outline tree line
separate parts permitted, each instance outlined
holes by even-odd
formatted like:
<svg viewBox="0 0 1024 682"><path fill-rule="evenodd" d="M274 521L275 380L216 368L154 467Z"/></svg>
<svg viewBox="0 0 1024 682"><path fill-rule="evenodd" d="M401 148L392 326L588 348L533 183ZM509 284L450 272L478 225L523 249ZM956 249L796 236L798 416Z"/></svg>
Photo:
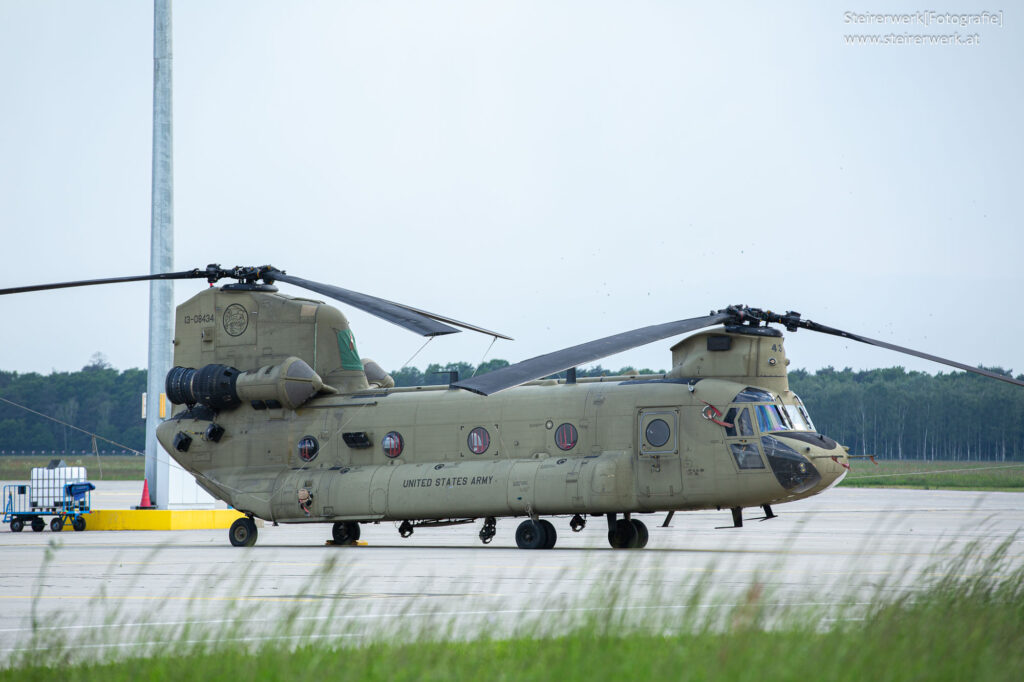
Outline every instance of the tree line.
<svg viewBox="0 0 1024 682"><path fill-rule="evenodd" d="M829 367L813 373L798 369L789 371L791 388L804 400L817 429L851 448L851 453L876 455L888 458L969 460L978 459L1024 460L1024 389L963 372L932 374L906 371L900 367L862 371ZM146 389L146 370L136 369L117 371L98 355L79 372L56 372L46 375L0 371L0 453L92 451L92 436L75 430L72 426L116 442L97 441L99 451L144 450L145 423L141 416L141 395ZM460 379L506 367L509 362L497 359L475 366L464 361L447 365L431 364L424 370L407 366L391 373L398 387L448 384L450 371L458 371ZM665 371L624 367L614 371L597 366L576 371L579 377L627 374L651 374ZM58 420L45 419L10 403L20 405ZM987 368L1008 375L1000 368Z"/></svg>

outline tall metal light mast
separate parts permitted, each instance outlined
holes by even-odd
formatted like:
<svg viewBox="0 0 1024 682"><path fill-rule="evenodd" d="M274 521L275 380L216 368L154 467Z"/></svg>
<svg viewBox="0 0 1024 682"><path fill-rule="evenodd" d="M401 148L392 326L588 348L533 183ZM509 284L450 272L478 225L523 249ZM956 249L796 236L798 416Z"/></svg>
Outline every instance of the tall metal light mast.
<svg viewBox="0 0 1024 682"><path fill-rule="evenodd" d="M154 0L154 64L151 241L151 273L173 271L173 166L172 143L172 55L171 0ZM169 459L161 450L155 435L160 418L164 380L172 364L172 345L173 285L171 281L151 281L150 286L150 302L146 430L146 475L154 505L166 510L169 502Z"/></svg>

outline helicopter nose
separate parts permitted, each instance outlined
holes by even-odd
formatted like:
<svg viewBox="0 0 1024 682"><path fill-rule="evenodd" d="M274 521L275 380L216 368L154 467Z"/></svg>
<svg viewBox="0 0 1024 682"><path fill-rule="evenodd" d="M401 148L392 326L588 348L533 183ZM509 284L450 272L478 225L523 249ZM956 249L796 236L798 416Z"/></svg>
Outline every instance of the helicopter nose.
<svg viewBox="0 0 1024 682"><path fill-rule="evenodd" d="M800 485L789 489L796 493L809 492L813 494L838 484L845 476L849 468L845 449L832 439L819 433L794 432L790 433L775 433L777 440L785 443L784 449L803 460L803 465L797 465L800 470L793 472L800 474ZM773 462L771 455L767 442L765 454L769 454L769 462Z"/></svg>

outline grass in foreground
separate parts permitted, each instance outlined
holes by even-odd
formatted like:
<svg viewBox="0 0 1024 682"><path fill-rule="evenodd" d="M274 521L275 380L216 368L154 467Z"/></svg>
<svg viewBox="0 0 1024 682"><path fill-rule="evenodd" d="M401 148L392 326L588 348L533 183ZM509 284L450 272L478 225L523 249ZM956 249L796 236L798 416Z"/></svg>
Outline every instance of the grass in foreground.
<svg viewBox="0 0 1024 682"><path fill-rule="evenodd" d="M1000 461L879 460L877 467L867 460L854 460L853 468L840 485L859 487L895 487L923 489L982 490L1005 491L1024 491L1024 462Z"/></svg>
<svg viewBox="0 0 1024 682"><path fill-rule="evenodd" d="M1020 680L1024 675L1024 567L1008 569L1010 541L989 558L965 554L922 590L872 605L862 618L828 621L817 609L787 615L782 622L766 627L770 617L761 592L751 591L745 604L721 610L704 620L684 619L680 633L660 634L642 626L626 626L611 611L597 616L560 636L548 638L517 637L503 640L444 641L444 634L421 634L408 640L362 641L362 645L319 643L295 648L284 643L247 647L214 640L202 645L169 643L158 656L113 662L44 667L28 666L0 672L0 680L74 679L79 681L236 680L330 679L335 680L556 680L560 682L614 680L921 680ZM239 636L238 628L224 628L224 638Z"/></svg>

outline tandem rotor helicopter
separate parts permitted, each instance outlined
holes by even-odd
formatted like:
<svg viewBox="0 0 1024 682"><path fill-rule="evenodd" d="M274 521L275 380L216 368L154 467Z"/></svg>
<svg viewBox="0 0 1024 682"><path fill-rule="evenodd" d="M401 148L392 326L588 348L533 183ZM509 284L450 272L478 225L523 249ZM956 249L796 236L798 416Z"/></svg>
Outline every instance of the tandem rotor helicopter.
<svg viewBox="0 0 1024 682"><path fill-rule="evenodd" d="M0 294L144 280L206 279L211 286L176 308L173 369L166 376L166 392L176 411L156 429L160 444L207 492L245 514L228 531L233 546L252 546L258 538L255 517L279 523L331 523L334 543L352 543L360 537L360 524L395 521L403 538L420 528L483 522L478 536L485 545L494 538L499 517L523 517L514 536L522 549L554 548L558 533L547 517L570 516L571 531L583 531L589 517L605 517L611 548L642 548L648 543L648 530L638 514L730 508L735 526L742 526L742 509L758 507L771 519L772 506L818 494L838 483L849 469L849 449L817 431L801 399L789 389L782 333L769 324L780 324L789 332L807 329L897 351L1023 386L1024 381L812 322L801 317L736 304L703 316L640 328L532 358L492 372L440 386L400 388L378 364L359 356L346 316L323 301L282 295L273 283L284 282L352 306L426 337L468 330L506 339L502 334L399 303L286 274L272 266L223 268L214 263L201 270L6 288ZM672 347L672 370L662 375L576 378L576 367L628 349L693 332ZM566 369L566 379L544 379Z"/></svg>

